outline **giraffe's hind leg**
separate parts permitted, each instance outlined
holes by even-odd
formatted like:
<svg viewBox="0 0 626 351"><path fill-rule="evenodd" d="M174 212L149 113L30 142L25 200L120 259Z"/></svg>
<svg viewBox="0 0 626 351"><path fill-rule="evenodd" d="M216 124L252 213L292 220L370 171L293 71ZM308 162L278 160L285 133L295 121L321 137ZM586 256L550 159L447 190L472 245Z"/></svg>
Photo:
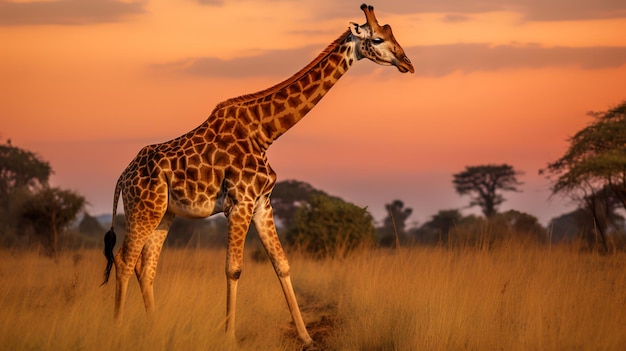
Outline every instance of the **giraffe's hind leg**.
<svg viewBox="0 0 626 351"><path fill-rule="evenodd" d="M157 267L162 247L174 218L174 214L168 212L163 217L157 227L149 237L143 247L140 257L135 266L135 273L139 282L144 302L145 309L149 313L153 311L155 303L154 298L153 285L156 274Z"/></svg>
<svg viewBox="0 0 626 351"><path fill-rule="evenodd" d="M114 262L116 269L116 283L115 302L114 317L118 322L122 320L123 316L123 312L125 304L129 279L132 274L132 267L130 264L124 263L133 260L132 250L127 249L126 240L125 238L124 243L116 255L115 254Z"/></svg>
<svg viewBox="0 0 626 351"><path fill-rule="evenodd" d="M115 319L119 321L123 318L123 313L127 295L128 283L131 277L141 255L146 242L154 231L161 219L162 215L155 212L152 216L144 216L140 218L132 217L127 215L127 234L118 253L115 255L114 262L116 269Z"/></svg>

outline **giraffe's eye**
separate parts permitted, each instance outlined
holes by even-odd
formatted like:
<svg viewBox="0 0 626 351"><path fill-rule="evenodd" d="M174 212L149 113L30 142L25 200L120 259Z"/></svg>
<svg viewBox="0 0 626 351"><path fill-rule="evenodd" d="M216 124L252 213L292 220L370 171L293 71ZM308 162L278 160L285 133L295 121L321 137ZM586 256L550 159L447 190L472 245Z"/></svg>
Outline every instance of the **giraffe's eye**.
<svg viewBox="0 0 626 351"><path fill-rule="evenodd" d="M384 41L384 39L380 38L373 38L372 41L373 44L376 45L382 44Z"/></svg>

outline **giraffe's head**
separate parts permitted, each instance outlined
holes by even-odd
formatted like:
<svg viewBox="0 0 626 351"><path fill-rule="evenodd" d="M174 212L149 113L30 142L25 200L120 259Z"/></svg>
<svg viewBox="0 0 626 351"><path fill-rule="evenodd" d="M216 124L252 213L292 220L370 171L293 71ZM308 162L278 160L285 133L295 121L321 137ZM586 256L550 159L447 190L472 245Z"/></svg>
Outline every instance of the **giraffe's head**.
<svg viewBox="0 0 626 351"><path fill-rule="evenodd" d="M367 22L362 25L351 22L350 29L353 37L357 39L356 50L356 55L358 59L367 58L376 63L383 65L395 65L401 73L409 72L414 73L414 67L402 48L394 37L390 26L386 24L382 26L379 25L373 11L373 7L363 3L360 8L364 11Z"/></svg>

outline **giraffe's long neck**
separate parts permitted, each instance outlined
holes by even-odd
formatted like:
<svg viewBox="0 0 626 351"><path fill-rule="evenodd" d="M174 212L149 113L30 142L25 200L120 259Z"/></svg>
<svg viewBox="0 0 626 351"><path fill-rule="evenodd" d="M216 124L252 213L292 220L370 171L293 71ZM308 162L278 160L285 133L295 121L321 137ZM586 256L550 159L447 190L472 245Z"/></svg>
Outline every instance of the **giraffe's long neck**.
<svg viewBox="0 0 626 351"><path fill-rule="evenodd" d="M315 59L308 65L290 78L270 88L254 94L246 95L225 101L219 104L214 111L218 117L227 116L231 113L237 113L238 122L249 125L251 134L256 134L260 147L267 148L275 140L292 127L310 111L334 85L339 79L353 64L357 59L354 53L355 44L350 31L346 32L331 44Z"/></svg>

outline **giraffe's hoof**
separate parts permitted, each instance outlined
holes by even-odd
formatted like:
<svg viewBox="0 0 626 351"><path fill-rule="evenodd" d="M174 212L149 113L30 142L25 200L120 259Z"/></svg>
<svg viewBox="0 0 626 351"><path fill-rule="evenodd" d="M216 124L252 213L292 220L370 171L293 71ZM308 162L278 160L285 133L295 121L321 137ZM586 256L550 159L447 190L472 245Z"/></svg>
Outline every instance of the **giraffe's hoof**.
<svg viewBox="0 0 626 351"><path fill-rule="evenodd" d="M301 350L304 351L314 351L323 350L324 348L320 345L311 340L312 341L310 341L302 346Z"/></svg>

